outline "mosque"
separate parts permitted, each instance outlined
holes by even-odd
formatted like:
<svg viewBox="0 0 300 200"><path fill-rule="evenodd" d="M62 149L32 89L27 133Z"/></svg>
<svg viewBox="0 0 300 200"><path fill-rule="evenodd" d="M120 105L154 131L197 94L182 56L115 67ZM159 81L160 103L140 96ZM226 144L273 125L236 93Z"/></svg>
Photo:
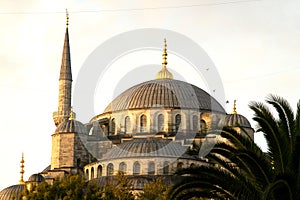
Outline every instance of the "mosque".
<svg viewBox="0 0 300 200"><path fill-rule="evenodd" d="M0 200L17 199L22 190L26 187L30 189L32 185L45 181L51 184L56 177L63 177L69 174L83 174L87 181L95 181L102 184L115 178L118 172L123 172L131 181L135 190L141 190L146 183L158 177L162 177L165 182L170 183L176 181L172 175L178 169L191 166L211 164L208 160L197 155L187 154L188 150L196 144L201 145L211 137L208 133L212 130L225 126L233 127L241 134L245 134L254 140L254 131L249 122L244 116L237 114L235 103L232 114L228 114L218 101L205 91L189 83L177 80L167 68L167 45L165 39L162 56L162 68L156 75L155 79L134 86L128 89L115 98L106 108L103 113L96 115L88 122L84 124L77 120L71 106L72 94L72 76L68 26L68 16L67 21L59 80L58 103L58 110L53 113L53 118L56 129L52 136L51 164L41 172L31 175L27 182L23 180L24 168L24 159L22 155L21 166L21 178L18 184L3 189L0 193Z"/></svg>

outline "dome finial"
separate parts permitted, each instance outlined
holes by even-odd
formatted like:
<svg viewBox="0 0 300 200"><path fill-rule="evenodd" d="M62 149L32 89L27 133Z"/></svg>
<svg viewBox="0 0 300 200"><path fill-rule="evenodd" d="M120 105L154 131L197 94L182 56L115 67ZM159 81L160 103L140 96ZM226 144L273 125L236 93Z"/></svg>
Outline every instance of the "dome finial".
<svg viewBox="0 0 300 200"><path fill-rule="evenodd" d="M24 162L25 164L24 158L24 154L22 151L22 158L20 162L21 165L20 166L21 170L20 168L20 178L19 183L21 184L25 184L23 177L25 171L24 170Z"/></svg>
<svg viewBox="0 0 300 200"><path fill-rule="evenodd" d="M71 107L69 120L75 120L76 118L76 116L74 115L76 115L73 109L73 107Z"/></svg>
<svg viewBox="0 0 300 200"><path fill-rule="evenodd" d="M67 8L66 10L66 26L68 29L69 21L69 14Z"/></svg>
<svg viewBox="0 0 300 200"><path fill-rule="evenodd" d="M166 39L164 39L164 45L162 57L163 57L162 64L162 69L157 73L156 78L157 79L173 79L173 77L172 73L168 71L166 67L167 63L167 46Z"/></svg>
<svg viewBox="0 0 300 200"><path fill-rule="evenodd" d="M232 114L237 114L236 107L236 100L234 100L234 102Z"/></svg>
<svg viewBox="0 0 300 200"><path fill-rule="evenodd" d="M167 47L166 38L164 38L164 47L162 56L163 56L162 66L165 67L166 67L167 63Z"/></svg>

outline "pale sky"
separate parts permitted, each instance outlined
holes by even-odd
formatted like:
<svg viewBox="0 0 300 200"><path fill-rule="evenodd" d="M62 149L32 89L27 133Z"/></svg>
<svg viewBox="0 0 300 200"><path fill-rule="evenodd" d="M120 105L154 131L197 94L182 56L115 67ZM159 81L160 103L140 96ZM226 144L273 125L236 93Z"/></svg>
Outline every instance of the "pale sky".
<svg viewBox="0 0 300 200"><path fill-rule="evenodd" d="M51 152L51 136L55 130L51 113L57 109L58 87L58 82L65 28L65 11L67 7L70 14L70 24L69 28L73 79L75 84L78 72L86 59L94 49L113 36L124 32L142 28L158 28L171 30L182 34L191 39L201 46L214 63L221 77L225 92L225 99L231 102L225 106L227 113L231 113L233 100L237 98L237 111L248 118L255 129L255 124L251 119L253 114L248 107L249 101L264 101L265 97L271 93L285 97L295 109L300 93L300 11L300 2L296 0L195 0L185 1L181 0L149 1L95 1L19 1L1 0L0 5L0 61L1 65L0 92L1 96L0 105L1 114L0 151L1 164L0 177L0 189L18 183L19 176L21 153L25 153L25 181L31 174L40 172L50 164ZM131 69L129 65L161 64L160 52L145 51L142 56L139 52L122 57L115 62L115 66L123 66L124 70ZM101 113L110 100L99 92L95 94L95 113ZM177 72L178 67L186 64L174 55L169 55L169 69ZM261 136L257 133L255 141L260 145L265 146ZM204 89L200 79L199 84L192 82ZM113 87L108 82L104 87ZM116 77L122 78L122 74ZM85 119L84 124L89 120Z"/></svg>

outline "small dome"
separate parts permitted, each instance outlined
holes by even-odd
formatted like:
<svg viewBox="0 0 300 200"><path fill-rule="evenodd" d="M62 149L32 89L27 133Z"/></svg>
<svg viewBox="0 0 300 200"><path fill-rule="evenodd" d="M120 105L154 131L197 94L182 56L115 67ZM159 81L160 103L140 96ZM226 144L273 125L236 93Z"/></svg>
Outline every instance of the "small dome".
<svg viewBox="0 0 300 200"><path fill-rule="evenodd" d="M226 126L233 127L240 126L246 128L252 128L250 124L250 123L247 118L242 115L238 114L230 114L226 115L222 120L221 118L219 125L222 126Z"/></svg>
<svg viewBox="0 0 300 200"><path fill-rule="evenodd" d="M0 199L3 200L19 199L19 197L22 192L25 188L25 185L23 184L17 184L19 185L14 185L6 188L1 191L0 194Z"/></svg>
<svg viewBox="0 0 300 200"><path fill-rule="evenodd" d="M30 176L28 180L28 182L36 182L41 183L39 182L44 182L45 180L43 176L39 174L34 174Z"/></svg>
<svg viewBox="0 0 300 200"><path fill-rule="evenodd" d="M123 143L118 146L113 147L111 150L104 155L103 159L129 158L136 157L175 157L175 158L182 157L186 151L186 147L180 145L180 144L170 140L159 138L134 138L134 139Z"/></svg>
<svg viewBox="0 0 300 200"><path fill-rule="evenodd" d="M72 120L68 119L70 120L66 120L60 123L56 129L55 133L74 133L83 134L87 134L87 130L85 126L80 122L76 120L70 119Z"/></svg>

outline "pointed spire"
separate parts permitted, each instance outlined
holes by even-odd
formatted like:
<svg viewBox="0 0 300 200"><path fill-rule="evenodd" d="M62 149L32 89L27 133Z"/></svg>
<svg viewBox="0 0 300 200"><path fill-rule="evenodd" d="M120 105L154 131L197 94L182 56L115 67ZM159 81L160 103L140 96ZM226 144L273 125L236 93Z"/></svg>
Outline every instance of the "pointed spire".
<svg viewBox="0 0 300 200"><path fill-rule="evenodd" d="M237 114L236 107L236 100L234 100L234 102L232 114Z"/></svg>
<svg viewBox="0 0 300 200"><path fill-rule="evenodd" d="M20 168L20 177L19 184L25 184L23 177L25 171L24 170L24 162L25 164L24 158L24 154L22 151L22 158L20 162L21 165L20 166L21 170Z"/></svg>
<svg viewBox="0 0 300 200"><path fill-rule="evenodd" d="M66 30L65 34L61 65L59 79L58 103L58 110L53 113L53 119L56 126L65 120L68 120L70 116L70 113L72 97L71 92L72 94L72 78L71 63L70 54L69 37L68 30L69 20L69 16L67 10L66 13Z"/></svg>
<svg viewBox="0 0 300 200"><path fill-rule="evenodd" d="M64 43L62 58L61 68L60 72L60 76L59 80L70 80L72 81L71 65L70 54L69 37L68 31L69 19L69 15L67 9L66 12L66 29Z"/></svg>
<svg viewBox="0 0 300 200"><path fill-rule="evenodd" d="M162 69L157 73L156 78L156 79L160 80L158 79L173 79L173 76L171 72L170 73L166 67L167 63L167 46L166 39L164 39L164 45L162 57L163 58L162 63Z"/></svg>

